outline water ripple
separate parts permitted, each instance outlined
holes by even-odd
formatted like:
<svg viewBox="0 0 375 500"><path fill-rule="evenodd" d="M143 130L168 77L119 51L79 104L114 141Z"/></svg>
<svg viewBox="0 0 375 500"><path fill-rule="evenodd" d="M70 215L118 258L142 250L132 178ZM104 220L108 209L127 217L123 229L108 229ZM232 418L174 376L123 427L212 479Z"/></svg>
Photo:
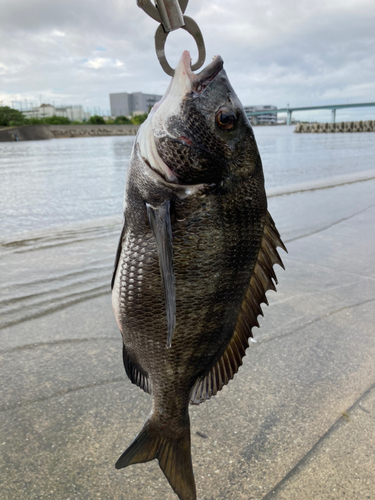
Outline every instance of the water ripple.
<svg viewBox="0 0 375 500"><path fill-rule="evenodd" d="M41 316L81 301L96 297L110 292L110 282L115 251L121 227L119 217L110 217L45 231L30 232L0 241L0 268L3 279L0 285L0 329L33 318Z"/></svg>

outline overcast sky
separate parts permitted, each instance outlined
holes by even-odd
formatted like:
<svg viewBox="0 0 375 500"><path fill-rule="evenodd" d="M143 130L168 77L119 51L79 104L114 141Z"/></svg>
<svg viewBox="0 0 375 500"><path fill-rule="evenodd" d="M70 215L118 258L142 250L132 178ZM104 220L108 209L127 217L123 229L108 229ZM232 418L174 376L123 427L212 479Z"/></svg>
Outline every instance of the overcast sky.
<svg viewBox="0 0 375 500"><path fill-rule="evenodd" d="M190 0L186 13L197 21L205 38L208 63L215 54L221 55L232 84L244 105L272 104L282 108L286 106L375 101L375 0ZM39 105L40 101L58 104L80 104L86 107L109 110L109 93L141 91L147 93L163 94L170 78L164 74L156 58L153 37L158 24L137 7L135 0L2 0L0 18L0 100L3 105L11 105L12 101L34 102ZM171 65L175 65L184 49L190 50L194 60L197 54L193 39L182 30L171 34L167 43L167 55ZM361 118L375 118L375 107L361 111ZM337 120L354 117L353 112L339 110ZM329 113L320 115L330 121Z"/></svg>

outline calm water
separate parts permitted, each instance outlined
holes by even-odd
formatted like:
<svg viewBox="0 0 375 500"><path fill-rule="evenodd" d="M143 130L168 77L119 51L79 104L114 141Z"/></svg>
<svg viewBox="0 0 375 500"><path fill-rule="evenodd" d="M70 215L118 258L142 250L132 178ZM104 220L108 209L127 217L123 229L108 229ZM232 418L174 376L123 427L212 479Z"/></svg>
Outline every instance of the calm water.
<svg viewBox="0 0 375 500"><path fill-rule="evenodd" d="M120 230L125 179L134 137L103 137L12 143L0 143L0 326L5 327L109 292L110 278ZM264 166L267 188L275 187L365 170L375 169L375 134L293 134L293 127L258 127L255 131ZM338 220L350 216L354 209L359 211L374 203L374 181L310 193L270 199L270 210L278 223L279 229L286 240L326 227ZM299 222L290 226L288 213L300 214Z"/></svg>
<svg viewBox="0 0 375 500"><path fill-rule="evenodd" d="M38 141L14 143L0 143L0 237L26 231L42 229L114 215L121 214L126 173L134 137L104 137L100 138L57 139L49 141ZM293 127L255 127L255 133L263 162L267 188L375 168L375 133L347 134L293 134Z"/></svg>

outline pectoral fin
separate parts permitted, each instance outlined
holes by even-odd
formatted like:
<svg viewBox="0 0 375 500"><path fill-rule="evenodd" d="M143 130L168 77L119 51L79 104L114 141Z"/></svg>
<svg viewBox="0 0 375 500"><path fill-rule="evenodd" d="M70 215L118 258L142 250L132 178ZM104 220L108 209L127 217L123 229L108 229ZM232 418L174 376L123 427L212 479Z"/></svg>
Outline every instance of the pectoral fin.
<svg viewBox="0 0 375 500"><path fill-rule="evenodd" d="M176 320L176 306L175 279L173 263L173 256L172 233L170 214L170 201L166 200L160 207L154 207L146 203L148 218L156 241L159 260L160 271L164 290L167 321L167 347L171 347L172 338L174 333Z"/></svg>

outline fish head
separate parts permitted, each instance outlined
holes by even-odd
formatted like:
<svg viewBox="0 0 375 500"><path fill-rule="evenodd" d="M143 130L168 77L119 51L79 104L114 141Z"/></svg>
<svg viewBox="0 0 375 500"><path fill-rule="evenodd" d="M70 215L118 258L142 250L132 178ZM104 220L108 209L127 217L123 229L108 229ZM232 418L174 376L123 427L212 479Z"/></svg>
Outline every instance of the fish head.
<svg viewBox="0 0 375 500"><path fill-rule="evenodd" d="M173 78L163 98L153 108L140 133L140 150L151 166L169 182L185 184L212 183L218 182L239 169L245 169L249 175L259 165L260 159L252 129L243 107L229 81L220 56L216 56L210 64L197 75L191 69L191 60L189 52L185 50L178 64Z"/></svg>

